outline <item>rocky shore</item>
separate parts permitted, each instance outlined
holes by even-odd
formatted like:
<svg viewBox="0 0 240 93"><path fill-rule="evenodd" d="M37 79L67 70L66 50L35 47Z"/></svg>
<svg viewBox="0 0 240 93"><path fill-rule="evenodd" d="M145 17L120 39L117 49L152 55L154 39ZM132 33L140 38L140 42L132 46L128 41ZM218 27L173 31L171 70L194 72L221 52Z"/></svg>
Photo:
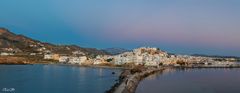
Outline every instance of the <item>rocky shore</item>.
<svg viewBox="0 0 240 93"><path fill-rule="evenodd" d="M157 73L155 72L160 72L164 70L166 68L162 67L155 68L153 67L147 67L149 68L143 67L136 67L134 68L129 70L125 70L124 73L123 71L119 78L119 82L114 85L110 90L106 91L106 93L134 93L140 81L149 76L150 75Z"/></svg>

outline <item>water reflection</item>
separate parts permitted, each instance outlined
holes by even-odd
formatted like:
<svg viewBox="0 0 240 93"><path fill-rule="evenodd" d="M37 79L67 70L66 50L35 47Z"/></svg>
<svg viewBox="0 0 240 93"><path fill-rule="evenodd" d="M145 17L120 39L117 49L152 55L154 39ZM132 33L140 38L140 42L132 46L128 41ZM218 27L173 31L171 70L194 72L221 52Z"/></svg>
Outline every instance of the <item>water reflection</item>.
<svg viewBox="0 0 240 93"><path fill-rule="evenodd" d="M116 81L115 81L118 77L119 73L121 73L121 69L108 69L96 68L92 68L73 66L51 65L20 65L22 66L14 65L0 65L0 89L5 88L14 88L16 89L16 93L103 93L113 85ZM118 74L113 75L110 73L115 72Z"/></svg>
<svg viewBox="0 0 240 93"><path fill-rule="evenodd" d="M103 76L103 69L101 68L100 67L98 75L101 77Z"/></svg>
<svg viewBox="0 0 240 93"><path fill-rule="evenodd" d="M151 75L144 79L149 80L156 80L161 77L159 76L162 75L163 75L172 73L176 71L178 69L168 68L164 70L155 74Z"/></svg>
<svg viewBox="0 0 240 93"><path fill-rule="evenodd" d="M168 69L166 70L161 74L152 75L141 82L138 87L136 93L240 93L239 85L240 83L240 68L200 68L194 69L190 68L186 68L184 69Z"/></svg>

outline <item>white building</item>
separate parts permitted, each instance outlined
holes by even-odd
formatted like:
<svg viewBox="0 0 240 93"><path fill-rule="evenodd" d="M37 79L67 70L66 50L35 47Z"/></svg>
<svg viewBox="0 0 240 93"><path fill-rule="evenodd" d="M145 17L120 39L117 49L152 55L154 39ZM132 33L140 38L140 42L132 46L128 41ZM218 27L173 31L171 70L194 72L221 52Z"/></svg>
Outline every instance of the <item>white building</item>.
<svg viewBox="0 0 240 93"><path fill-rule="evenodd" d="M146 62L145 65L146 66L158 66L159 64L159 62L153 61L148 61L150 62Z"/></svg>
<svg viewBox="0 0 240 93"><path fill-rule="evenodd" d="M37 54L35 53L30 53L31 56L35 56Z"/></svg>
<svg viewBox="0 0 240 93"><path fill-rule="evenodd" d="M134 49L133 52L126 52L122 54L114 56L114 63L118 65L121 65L127 63L134 63L136 65L145 65L143 64L150 65L156 65L156 67L160 63L162 58L167 58L168 54L167 52L161 51L161 50L157 48L143 47L142 48Z"/></svg>
<svg viewBox="0 0 240 93"><path fill-rule="evenodd" d="M36 50L41 52L47 49L44 47L40 47L42 48L39 48Z"/></svg>
<svg viewBox="0 0 240 93"><path fill-rule="evenodd" d="M53 58L53 54L45 54L44 57L44 59L52 59Z"/></svg>
<svg viewBox="0 0 240 93"><path fill-rule="evenodd" d="M60 56L59 58L59 62L62 63L68 63L69 61L69 57L67 56Z"/></svg>
<svg viewBox="0 0 240 93"><path fill-rule="evenodd" d="M74 64L80 64L80 61L79 57L70 57L69 62L69 63Z"/></svg>
<svg viewBox="0 0 240 93"><path fill-rule="evenodd" d="M144 64L143 59L144 61L144 57L142 56L137 55L136 58L136 63L135 64L137 65Z"/></svg>
<svg viewBox="0 0 240 93"><path fill-rule="evenodd" d="M123 57L120 55L116 55L118 56L114 56L114 64L119 65L121 65L125 63Z"/></svg>
<svg viewBox="0 0 240 93"><path fill-rule="evenodd" d="M6 56L15 55L13 53L9 53L3 52L2 51L1 56Z"/></svg>
<svg viewBox="0 0 240 93"><path fill-rule="evenodd" d="M104 56L98 55L98 57L97 55L95 59L93 59L93 64L96 65L102 64L105 63L105 59L109 58L107 57L109 56Z"/></svg>
<svg viewBox="0 0 240 93"><path fill-rule="evenodd" d="M85 55L85 53L80 51L75 51L73 52L72 53L72 54L77 55Z"/></svg>
<svg viewBox="0 0 240 93"><path fill-rule="evenodd" d="M85 56L80 56L82 57L78 57L80 58L80 62L81 64L87 61L87 57Z"/></svg>
<svg viewBox="0 0 240 93"><path fill-rule="evenodd" d="M104 62L100 59L94 59L94 63L92 64L97 65L102 64Z"/></svg>
<svg viewBox="0 0 240 93"><path fill-rule="evenodd" d="M80 57L70 57L69 59L69 63L74 64L81 64L87 60L87 57L86 56L82 56Z"/></svg>

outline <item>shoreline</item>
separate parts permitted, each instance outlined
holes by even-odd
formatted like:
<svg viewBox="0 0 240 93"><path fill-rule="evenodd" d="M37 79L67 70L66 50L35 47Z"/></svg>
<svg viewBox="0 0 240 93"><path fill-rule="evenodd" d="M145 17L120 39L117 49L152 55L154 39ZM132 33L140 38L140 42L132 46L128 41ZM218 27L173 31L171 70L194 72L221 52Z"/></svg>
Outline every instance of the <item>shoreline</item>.
<svg viewBox="0 0 240 93"><path fill-rule="evenodd" d="M96 68L101 68L114 69L130 69L125 67L120 67L106 66L92 65L85 65L71 64L64 64L56 63L54 64L49 64L51 65L55 65L66 66L70 66L83 67Z"/></svg>
<svg viewBox="0 0 240 93"><path fill-rule="evenodd" d="M0 65L53 65L68 66L83 67L96 68L100 68L115 69L131 69L127 67L120 67L112 66L108 66L94 65L85 65L71 64L65 64L52 62L44 63L38 62L40 63L0 63Z"/></svg>

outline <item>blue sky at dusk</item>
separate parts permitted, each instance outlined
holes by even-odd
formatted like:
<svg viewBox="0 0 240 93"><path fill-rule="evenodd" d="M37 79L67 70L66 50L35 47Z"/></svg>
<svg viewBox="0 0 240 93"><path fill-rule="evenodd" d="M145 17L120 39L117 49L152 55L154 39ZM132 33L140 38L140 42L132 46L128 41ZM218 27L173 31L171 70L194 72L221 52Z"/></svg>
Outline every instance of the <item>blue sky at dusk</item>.
<svg viewBox="0 0 240 93"><path fill-rule="evenodd" d="M56 44L75 44L84 47L105 48L114 47L118 47L130 49L145 46L154 46L173 53L194 54L229 55L240 56L240 0L0 0L0 27L4 27L16 33L25 35L35 39Z"/></svg>

